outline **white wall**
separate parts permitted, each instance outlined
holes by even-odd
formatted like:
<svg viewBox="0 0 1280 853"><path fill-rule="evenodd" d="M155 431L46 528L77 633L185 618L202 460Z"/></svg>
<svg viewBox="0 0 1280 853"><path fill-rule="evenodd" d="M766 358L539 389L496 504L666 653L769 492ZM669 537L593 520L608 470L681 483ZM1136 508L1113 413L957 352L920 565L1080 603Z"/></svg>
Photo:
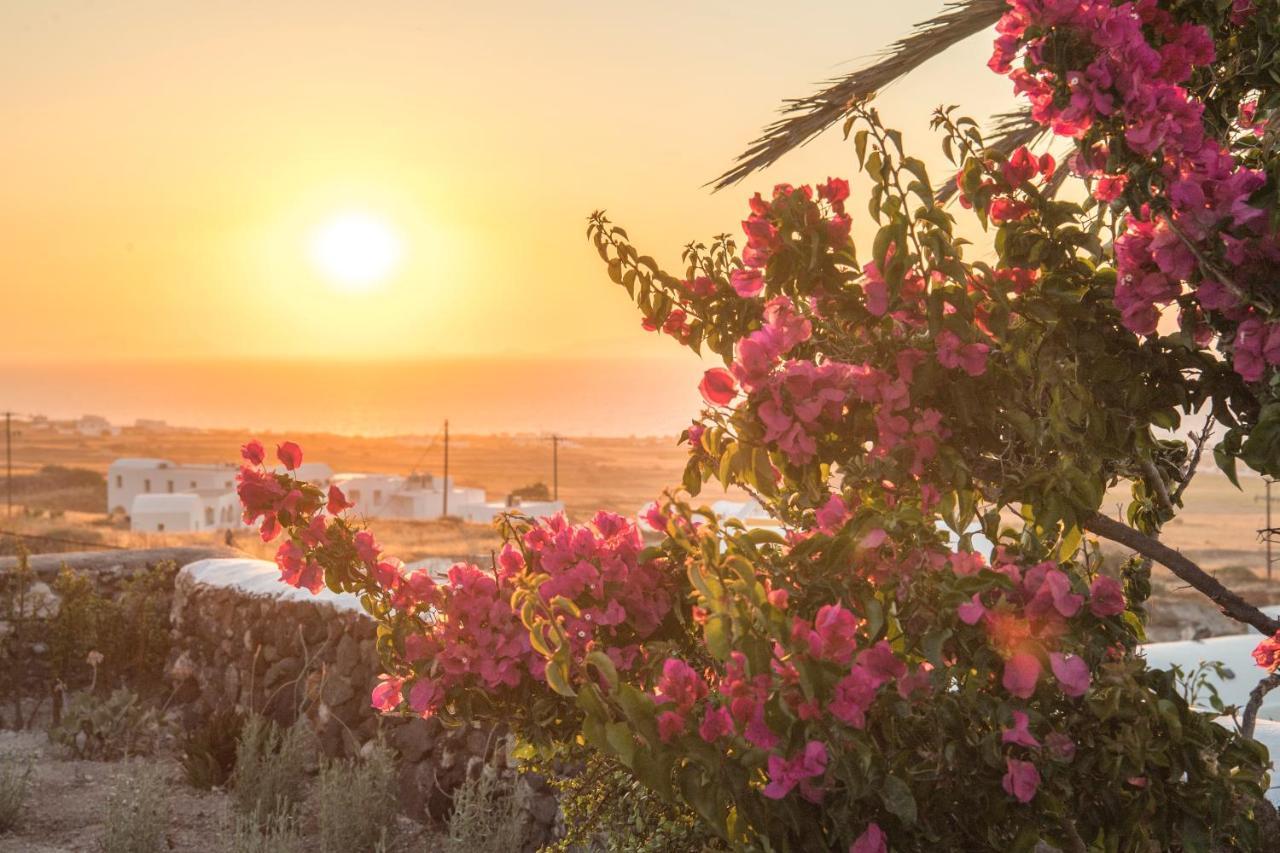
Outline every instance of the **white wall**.
<svg viewBox="0 0 1280 853"><path fill-rule="evenodd" d="M141 467L136 461L131 463L114 463L109 467L107 509L108 513L118 509L128 512L133 505L134 499L141 494L159 494L214 490L234 491L236 467L228 465L176 465L165 460L154 460L156 464L151 467Z"/></svg>

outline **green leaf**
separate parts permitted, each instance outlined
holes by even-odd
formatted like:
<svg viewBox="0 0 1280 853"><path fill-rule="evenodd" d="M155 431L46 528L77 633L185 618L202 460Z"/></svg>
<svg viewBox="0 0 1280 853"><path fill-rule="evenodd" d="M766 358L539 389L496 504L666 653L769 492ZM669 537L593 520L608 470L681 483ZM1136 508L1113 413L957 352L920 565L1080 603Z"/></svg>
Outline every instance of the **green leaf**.
<svg viewBox="0 0 1280 853"><path fill-rule="evenodd" d="M907 783L898 777L890 775L885 778L880 788L880 796L887 810L907 824L914 824L917 819L917 806L913 795Z"/></svg>
<svg viewBox="0 0 1280 853"><path fill-rule="evenodd" d="M605 725L606 738L610 748L619 758L623 763L630 767L634 762L636 745L630 727L624 722L619 721Z"/></svg>

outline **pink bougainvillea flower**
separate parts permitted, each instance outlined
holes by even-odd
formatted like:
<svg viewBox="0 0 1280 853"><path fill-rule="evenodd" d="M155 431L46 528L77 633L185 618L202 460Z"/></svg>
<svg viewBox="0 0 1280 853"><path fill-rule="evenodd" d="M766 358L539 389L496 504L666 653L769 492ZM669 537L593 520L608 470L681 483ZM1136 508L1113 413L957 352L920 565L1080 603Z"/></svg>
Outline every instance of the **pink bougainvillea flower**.
<svg viewBox="0 0 1280 853"><path fill-rule="evenodd" d="M261 465L265 458L265 450L263 444L258 440L255 439L248 442L241 447L241 456L252 465Z"/></svg>
<svg viewBox="0 0 1280 853"><path fill-rule="evenodd" d="M660 738L665 744L684 732L686 724L686 718L680 713L673 711L666 711L657 715L657 724Z"/></svg>
<svg viewBox="0 0 1280 853"><path fill-rule="evenodd" d="M876 822L871 822L849 848L849 853L887 853L887 837Z"/></svg>
<svg viewBox="0 0 1280 853"><path fill-rule="evenodd" d="M1003 686L1010 694L1024 699L1028 698L1034 693L1042 668L1040 661L1035 655L1025 652L1019 652L1006 661L1002 682Z"/></svg>
<svg viewBox="0 0 1280 853"><path fill-rule="evenodd" d="M819 531L828 535L834 535L843 525L850 515L849 509L842 496L833 493L828 499L816 512L816 520Z"/></svg>
<svg viewBox="0 0 1280 853"><path fill-rule="evenodd" d="M1005 744L1015 744L1032 748L1039 748L1040 742L1029 732L1029 719L1027 714L1022 711L1014 710L1013 715L1014 727L1003 730L1001 738L1001 742Z"/></svg>
<svg viewBox="0 0 1280 853"><path fill-rule="evenodd" d="M327 502L327 511L332 515L337 515L350 508L354 507L354 504L348 500L340 488L336 485L330 485L328 489Z"/></svg>
<svg viewBox="0 0 1280 853"><path fill-rule="evenodd" d="M402 700L402 688L404 679L386 674L382 674L378 685L373 688L371 696L371 703L372 707L384 713L389 713L397 708Z"/></svg>
<svg viewBox="0 0 1280 853"><path fill-rule="evenodd" d="M305 551L292 540L284 540L278 548L275 557L275 561L281 573L281 581L292 586L307 589L314 594L324 586L324 575L323 570L316 561L308 557Z"/></svg>
<svg viewBox="0 0 1280 853"><path fill-rule="evenodd" d="M442 697L438 684L428 678L421 678L416 681L410 689L408 697L408 703L411 710L423 716L429 716Z"/></svg>
<svg viewBox="0 0 1280 853"><path fill-rule="evenodd" d="M937 360L941 365L950 369L960 369L972 376L978 376L985 373L989 346L982 343L964 344L958 336L949 330L944 330L936 336L935 343Z"/></svg>
<svg viewBox="0 0 1280 853"><path fill-rule="evenodd" d="M1095 616L1101 618L1120 614L1127 608L1123 590L1119 582L1108 576L1100 575L1094 579L1090 589L1089 610Z"/></svg>
<svg viewBox="0 0 1280 853"><path fill-rule="evenodd" d="M1002 780L1002 785L1005 791L1022 803L1029 803L1034 797L1040 784L1041 778L1036 766L1031 762L1010 758L1006 758L1007 771Z"/></svg>
<svg viewBox="0 0 1280 853"><path fill-rule="evenodd" d="M745 269L734 269L730 275L730 283L736 293L742 298L753 298L759 295L764 287L764 280L762 272L758 269L752 268Z"/></svg>
<svg viewBox="0 0 1280 853"><path fill-rule="evenodd" d="M297 469L302 464L303 456L303 452L299 445L291 441L287 441L277 446L277 457L282 464L288 469L292 471Z"/></svg>
<svg viewBox="0 0 1280 853"><path fill-rule="evenodd" d="M863 666L855 665L849 674L836 684L832 699L828 705L829 713L852 728L863 729L866 723L866 712L874 701L882 682Z"/></svg>
<svg viewBox="0 0 1280 853"><path fill-rule="evenodd" d="M1258 666L1270 672L1276 672L1280 667L1280 631L1273 636L1263 640L1255 649L1252 654Z"/></svg>
<svg viewBox="0 0 1280 853"><path fill-rule="evenodd" d="M731 714L727 708L722 706L717 708L707 708L706 712L698 730L699 736L705 741L710 743L725 735L732 733L734 726Z"/></svg>
<svg viewBox="0 0 1280 853"><path fill-rule="evenodd" d="M826 184L817 185L817 194L819 198L827 201L838 211L843 211L843 204L850 196L850 186L847 180L840 178L829 178Z"/></svg>
<svg viewBox="0 0 1280 853"><path fill-rule="evenodd" d="M1050 662L1053 673L1058 680L1063 691L1066 695L1074 697L1082 696L1088 689L1091 683L1091 676L1087 663L1079 656L1054 652L1050 654Z"/></svg>
<svg viewBox="0 0 1280 853"><path fill-rule="evenodd" d="M380 548L372 532L365 530L361 530L354 536L354 542L357 554L364 563L371 566L376 564L380 552Z"/></svg>
<svg viewBox="0 0 1280 853"><path fill-rule="evenodd" d="M731 402L736 394L736 382L730 372L723 368L712 368L706 372L699 386L700 391L704 399L712 405L719 406L726 405Z"/></svg>
<svg viewBox="0 0 1280 853"><path fill-rule="evenodd" d="M773 799L782 799L798 784L823 775L827 764L828 756L825 744L815 740L807 743L803 750L787 760L776 754L771 754L767 761L769 781L763 791L764 796Z"/></svg>
<svg viewBox="0 0 1280 853"><path fill-rule="evenodd" d="M880 528L874 528L863 537L860 543L860 547L866 549L872 549L879 548L887 539L887 532Z"/></svg>
<svg viewBox="0 0 1280 853"><path fill-rule="evenodd" d="M967 625L974 625L981 621L987 614L987 609L981 600L981 593L975 593L969 602L962 604L957 607L957 614L959 619Z"/></svg>
<svg viewBox="0 0 1280 853"><path fill-rule="evenodd" d="M657 685L660 692L659 702L672 702L681 712L687 712L698 701L707 695L709 689L702 677L684 661L677 658L668 658L664 663L662 673Z"/></svg>

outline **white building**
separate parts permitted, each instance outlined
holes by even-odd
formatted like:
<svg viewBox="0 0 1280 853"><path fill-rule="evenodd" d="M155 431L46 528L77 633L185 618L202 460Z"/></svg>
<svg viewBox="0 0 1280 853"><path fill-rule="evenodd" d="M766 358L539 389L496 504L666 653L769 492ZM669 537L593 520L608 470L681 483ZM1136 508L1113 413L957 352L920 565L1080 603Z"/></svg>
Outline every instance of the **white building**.
<svg viewBox="0 0 1280 853"><path fill-rule="evenodd" d="M447 515L476 523L489 523L502 512L517 511L533 516L544 516L563 511L564 503L557 501L521 502L518 498L510 497L504 502L487 502L484 489L469 487L459 487L451 477L446 480L430 474L416 474L405 476L390 474L342 473L332 476L332 483L340 488L357 513L369 517L416 519L434 519L446 514L445 490L448 490Z"/></svg>
<svg viewBox="0 0 1280 853"><path fill-rule="evenodd" d="M244 528L238 497L234 491L215 489L206 489L190 492L139 494L133 501L129 512L131 530L145 532L193 532Z"/></svg>
<svg viewBox="0 0 1280 853"><path fill-rule="evenodd" d="M84 415L72 423L73 430L81 435L90 437L111 436L118 435L120 431L119 427L114 426L106 419L97 415Z"/></svg>
<svg viewBox="0 0 1280 853"><path fill-rule="evenodd" d="M388 474L341 473L332 476L331 482L339 487L358 513L370 517L421 519L437 518L444 514L445 480L430 474L415 474L407 476ZM485 504L485 494L482 489L457 486L452 478L448 478L448 514L465 517L464 510L468 507Z"/></svg>
<svg viewBox="0 0 1280 853"><path fill-rule="evenodd" d="M135 420L134 429L141 431L154 432L162 432L166 431L170 428L165 420L158 419L139 418Z"/></svg>
<svg viewBox="0 0 1280 853"><path fill-rule="evenodd" d="M108 467L107 513L125 512L130 513L136 496L148 494L168 494L217 491L234 493L237 466L229 464L176 464L169 460L154 458L119 458Z"/></svg>
<svg viewBox="0 0 1280 853"><path fill-rule="evenodd" d="M479 502L460 505L456 508L450 503L450 514L455 515L469 522L478 523L489 523L502 514L508 512L515 512L535 518L549 516L564 511L564 503L560 501L525 501L510 495L505 502Z"/></svg>

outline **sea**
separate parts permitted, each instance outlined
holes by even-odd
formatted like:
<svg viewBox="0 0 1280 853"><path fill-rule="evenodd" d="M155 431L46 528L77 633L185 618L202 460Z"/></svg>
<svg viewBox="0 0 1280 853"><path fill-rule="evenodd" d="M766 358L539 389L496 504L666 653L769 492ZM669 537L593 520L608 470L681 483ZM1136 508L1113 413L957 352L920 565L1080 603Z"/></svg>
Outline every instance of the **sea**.
<svg viewBox="0 0 1280 853"><path fill-rule="evenodd" d="M696 385L707 366L691 355L688 359L581 359L504 357L399 361L202 360L0 363L0 411L62 419L94 413L122 426L140 419L163 420L171 426L306 431L375 436L436 433L446 418L456 433L484 434L555 433L584 436L675 436L703 406Z"/></svg>

